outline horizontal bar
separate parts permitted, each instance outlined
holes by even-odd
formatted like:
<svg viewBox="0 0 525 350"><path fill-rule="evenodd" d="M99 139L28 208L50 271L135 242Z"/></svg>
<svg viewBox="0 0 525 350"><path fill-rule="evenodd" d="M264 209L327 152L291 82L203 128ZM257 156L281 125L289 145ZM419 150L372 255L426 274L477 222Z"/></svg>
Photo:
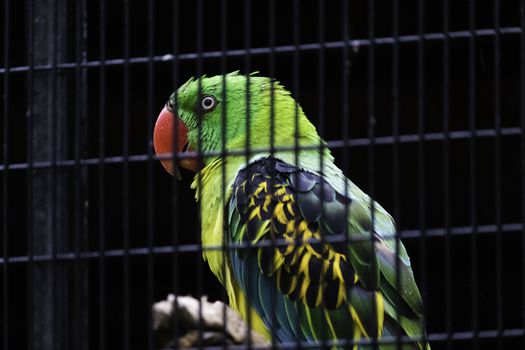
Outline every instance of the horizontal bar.
<svg viewBox="0 0 525 350"><path fill-rule="evenodd" d="M423 339L420 337L399 336L401 337L384 336L379 339L362 338L358 340L346 339L342 339L334 340L330 339L313 341L301 341L277 342L275 345L280 349L313 349L337 347L345 348L357 345L371 345L375 344L379 345L386 344L407 344L411 343L415 340L420 341L426 340L432 343L448 341L449 340L463 340L486 339L523 337L525 334L525 330L521 328L508 328L510 329L494 330L481 330L477 332L469 331L463 331L447 333L430 333ZM268 349L268 345L239 344L241 345L227 345L228 350L264 350ZM224 350L224 346L206 346L206 350ZM188 347L187 350L199 350L202 348L196 347Z"/></svg>
<svg viewBox="0 0 525 350"><path fill-rule="evenodd" d="M285 45L272 47L263 47L248 49L235 49L223 51L209 51L201 53L184 53L177 56L171 54L129 58L110 59L102 61L98 60L82 62L60 63L55 66L59 69L73 69L78 67L89 68L104 66L116 66L126 64L142 64L152 62L167 62L191 60L202 58L241 57L247 55L257 55L292 52L297 51L312 51L322 49L333 49L342 48L350 46L356 49L373 45L377 46L382 45L392 45L396 43L415 43L421 41L441 41L446 38L453 39L459 39L463 38L495 36L496 30L492 29L478 29L472 32L470 31L457 31L445 33L431 33L420 35L407 35L395 37L381 37L373 39L357 39L345 41L336 41L321 43L314 43L295 45ZM30 70L39 71L52 69L52 65L36 65L32 67L28 66L18 66L7 68L0 68L0 75L8 71L12 73L26 72ZM512 26L510 27L503 27L498 30L499 34L521 34L521 27Z"/></svg>
<svg viewBox="0 0 525 350"><path fill-rule="evenodd" d="M468 130L454 131L446 133L440 132L421 134L409 134L397 136L386 136L370 138L359 138L347 140L335 140L327 142L327 146L333 149L342 148L347 146L354 147L360 147L372 145L388 145L398 143L416 143L422 141L463 140L466 139L495 137L498 132L502 136L518 136L522 134L521 127L510 127L508 128L502 128L497 131L494 129L482 129L472 132ZM54 163L50 161L45 161L29 163L15 163L7 165L7 170L25 170L29 168L38 169L54 167L74 167L78 161L80 165L88 165L111 164L129 162L145 162L151 159L160 160L173 158L172 154L167 153L159 156L150 156L146 154L132 155L126 157L122 156L113 156L102 158L99 157L76 160L59 160ZM196 152L183 152L175 155L179 159L200 157L213 157L221 155L245 155L246 151L242 150L225 152L204 152L200 155ZM255 154L258 152L280 151L296 150L295 147L277 147L272 150L265 148L255 148L250 150L250 154ZM299 150L304 149L318 148L320 146L304 146L299 148ZM0 172L5 170L5 165L0 163Z"/></svg>
<svg viewBox="0 0 525 350"><path fill-rule="evenodd" d="M60 260L65 261L77 259L96 259L102 257L121 257L125 255L136 256L144 256L150 254L155 254L159 255L164 254L201 252L204 248L199 244L189 244L176 247L172 246L159 246L151 248L145 247L131 248L128 250L119 249L107 250L102 253L99 251L82 252L78 254L72 252L56 254L56 260ZM408 239L417 238L422 236L429 237L441 237L448 234L453 235L486 234L518 232L524 229L523 223L508 223L502 225L499 229L497 225L461 226L448 229L444 228L433 228L425 230L404 230L399 232L401 239ZM231 244L227 247L219 246L207 246L204 250L244 249L248 249L257 247L272 246L277 247L281 245L280 241L274 242L260 242L256 244L248 244L244 243L236 244ZM48 262L53 260L52 255L33 255L30 262ZM15 256L7 259L9 264L18 263L26 263L30 260L28 256ZM324 237L323 242L336 243L347 241L342 239L337 236L332 237ZM0 257L0 265L4 264L6 259ZM289 244L284 239L281 244Z"/></svg>
<svg viewBox="0 0 525 350"><path fill-rule="evenodd" d="M324 347L339 347L343 348L356 345L389 344L410 344L415 340L417 341L442 342L450 340L467 340L480 339L503 338L510 338L521 337L525 335L525 330L521 328L511 328L513 329L491 330L481 330L477 332L469 331L463 331L448 333L430 333L424 338L420 337L398 336L400 337L389 336L385 336L378 339L362 338L358 340L344 339L332 340L332 339L312 341L294 341L279 343L276 346L281 349L315 348ZM232 350L246 350L252 348L244 345L227 347ZM207 347L207 349L220 350L222 347ZM253 347L256 349L263 349L263 347ZM189 348L197 350L198 348Z"/></svg>

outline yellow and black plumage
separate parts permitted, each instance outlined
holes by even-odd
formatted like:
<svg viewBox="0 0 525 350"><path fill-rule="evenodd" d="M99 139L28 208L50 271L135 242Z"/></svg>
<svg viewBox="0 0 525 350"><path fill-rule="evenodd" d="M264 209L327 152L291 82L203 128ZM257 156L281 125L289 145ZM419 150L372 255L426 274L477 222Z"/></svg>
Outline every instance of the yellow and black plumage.
<svg viewBox="0 0 525 350"><path fill-rule="evenodd" d="M229 209L229 242L241 245L230 252L230 264L236 278L251 304L267 325L281 339L302 339L306 340L379 338L382 334L395 334L396 327L393 316L386 311L394 305L409 328L420 327L415 323L411 323L410 318L420 318L420 296L397 291L392 279L392 269L396 263L394 252L370 229L371 225L359 215L359 205L338 192L316 175L270 157L254 162L239 172L233 185ZM402 282L408 282L408 287L415 286L412 271L407 274ZM402 349L416 349L421 346L415 343L403 345ZM390 345L382 345L381 349L388 349ZM399 260L401 266L407 267Z"/></svg>

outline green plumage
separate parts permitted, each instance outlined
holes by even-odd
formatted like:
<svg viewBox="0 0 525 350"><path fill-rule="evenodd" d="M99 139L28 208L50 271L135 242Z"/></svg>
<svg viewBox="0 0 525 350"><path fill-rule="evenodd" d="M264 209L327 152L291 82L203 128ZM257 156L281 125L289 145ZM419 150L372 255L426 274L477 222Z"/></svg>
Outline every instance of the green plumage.
<svg viewBox="0 0 525 350"><path fill-rule="evenodd" d="M403 344L402 349L430 349L419 340L424 336L421 297L415 282L407 253L401 242L395 240L395 226L389 214L343 175L335 165L328 149L318 150L324 143L290 94L277 83L262 77L246 77L235 73L222 77L203 78L186 83L170 101L178 98L178 115L189 128L190 147L207 151L219 151L224 143L226 151L252 150L251 156L237 155L204 157L205 166L196 177L192 186L197 189L197 199L201 201L203 255L226 288L232 305L246 318L246 304L255 311L256 326L265 328L281 342L332 340L348 340L356 342L355 348L372 350L372 346L358 343L391 337L392 343L379 343L380 350L397 349L396 338L397 333L416 339ZM195 107L201 96L213 96L220 105L209 113L199 113ZM205 248L225 243L236 245L227 255ZM309 147L296 154L293 149L296 144ZM246 95L248 85L250 89L250 104L248 109ZM266 149L272 142L277 149L274 153ZM223 231L223 217L227 218L227 232ZM250 129L250 137L245 132L247 125ZM273 113L269 108L273 100Z"/></svg>

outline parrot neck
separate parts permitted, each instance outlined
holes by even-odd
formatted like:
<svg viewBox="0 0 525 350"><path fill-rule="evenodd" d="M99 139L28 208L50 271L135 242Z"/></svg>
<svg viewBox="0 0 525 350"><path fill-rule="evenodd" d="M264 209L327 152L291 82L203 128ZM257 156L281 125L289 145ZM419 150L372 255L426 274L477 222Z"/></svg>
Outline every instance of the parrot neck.
<svg viewBox="0 0 525 350"><path fill-rule="evenodd" d="M233 158L225 162L220 158L216 158L195 175L191 188L196 190L196 199L200 204L199 208L201 221L201 239L203 250L203 258L207 261L212 271L225 287L229 282L229 277L224 275L224 257L222 251L216 247L221 247L224 242L224 209L227 205L231 194L231 188L238 170L242 165L242 157Z"/></svg>

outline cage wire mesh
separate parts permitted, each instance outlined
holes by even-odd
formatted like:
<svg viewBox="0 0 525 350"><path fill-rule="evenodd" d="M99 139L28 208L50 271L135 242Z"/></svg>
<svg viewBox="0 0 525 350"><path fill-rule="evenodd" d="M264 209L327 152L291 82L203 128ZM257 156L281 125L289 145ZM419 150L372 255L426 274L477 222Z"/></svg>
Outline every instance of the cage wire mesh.
<svg viewBox="0 0 525 350"><path fill-rule="evenodd" d="M191 77L223 75L236 70L248 75L246 86L258 76L272 77L290 91L334 155L337 167L392 215L398 227L393 238L400 237L407 249L423 301L425 337L434 349L523 349L525 317L525 259L524 255L525 183L525 82L524 1L513 1L305 1L132 1L2 0L1 71L2 94L1 173L1 269L0 338L3 349L88 349L181 347L176 340L191 328L197 333L193 347L205 346L207 303L197 304L197 322L191 327L175 316L161 345L151 306L171 293L228 302L227 294L202 258L201 235L207 203L194 203L193 174L182 169L182 182L166 174L153 150L154 122L171 93ZM271 344L283 347L332 346L330 336L318 343L297 338L279 345L276 328L270 329ZM260 246L220 244L215 251L226 259L233 251L245 251L253 255ZM224 168L216 189L227 209L230 195ZM225 156L225 137L219 152L196 152L198 161ZM271 84L270 130L275 128L275 83ZM237 155L247 160L257 155L257 148L243 147ZM188 158L188 152L159 157L166 162ZM256 131L239 130L247 135L246 145L261 136ZM224 112L231 102L226 94L217 97ZM339 345L353 347L353 333L349 332ZM247 331L244 346L254 346L254 336ZM272 132L270 154L280 151ZM258 96L250 93L243 95L247 106ZM393 337L395 347L410 341L402 337ZM385 344L372 336L370 349ZM223 336L214 345L231 345ZM277 310L268 320L277 325ZM326 322L317 332L327 335ZM236 116L221 112L227 122ZM249 274L258 274L257 268L247 267ZM228 323L213 328L227 331ZM230 312L221 307L223 318ZM226 135L224 123L219 133Z"/></svg>

